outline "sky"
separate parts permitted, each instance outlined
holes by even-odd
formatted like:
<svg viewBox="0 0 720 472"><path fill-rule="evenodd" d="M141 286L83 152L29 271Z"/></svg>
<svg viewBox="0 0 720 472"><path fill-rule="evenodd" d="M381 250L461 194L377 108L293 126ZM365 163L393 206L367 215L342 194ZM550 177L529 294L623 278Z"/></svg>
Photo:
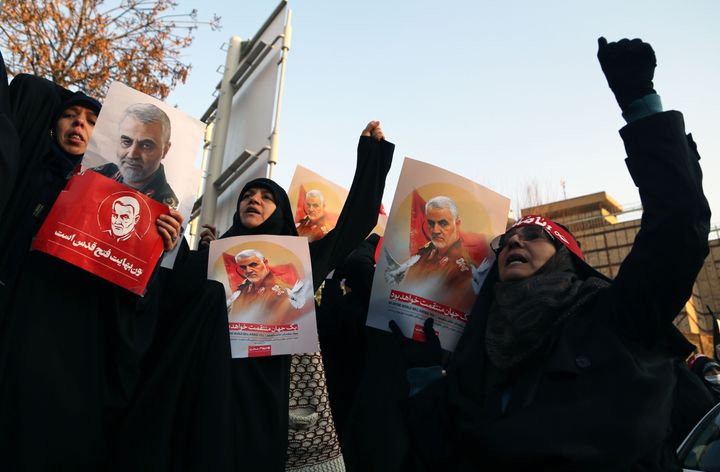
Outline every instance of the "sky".
<svg viewBox="0 0 720 472"><path fill-rule="evenodd" d="M712 224L720 226L720 124L716 111L720 109L720 33L716 25L720 17L720 3L716 0L621 0L594 2L572 0L446 1L375 1L356 2L291 0L293 38L288 58L280 130L279 162L272 177L287 188L298 163L348 188L354 168L357 137L369 120L380 120L387 139L396 144L394 162L387 181L384 203L389 207L405 155L435 165L464 176L512 199L512 209L527 206L526 189L534 185L544 203L604 191L626 208L638 207L641 200L624 164L625 152L618 131L625 123L596 59L598 36L604 36L610 40L639 37L653 45L658 58L654 84L666 108L684 112L687 132L692 132L702 156L705 191L713 211ZM222 31L199 28L194 44L183 55L193 66L186 84L178 86L166 100L198 119L209 106L226 57L221 45L234 35L249 40L279 3L275 0L207 1L179 0L178 12L196 8L200 19L216 14L222 16Z"/></svg>

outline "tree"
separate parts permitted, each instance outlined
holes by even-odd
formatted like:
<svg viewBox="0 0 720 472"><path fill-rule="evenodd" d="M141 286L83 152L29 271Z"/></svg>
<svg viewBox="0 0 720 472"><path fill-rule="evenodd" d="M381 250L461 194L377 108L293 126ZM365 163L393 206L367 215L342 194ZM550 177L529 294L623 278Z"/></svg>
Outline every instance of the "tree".
<svg viewBox="0 0 720 472"><path fill-rule="evenodd" d="M519 218L523 208L527 208L539 206L551 202L559 200L557 189L553 185L548 182L542 184L536 178L522 185L520 191L516 192L515 207L513 209L515 218ZM561 180L560 185L564 188L564 181Z"/></svg>
<svg viewBox="0 0 720 472"><path fill-rule="evenodd" d="M6 0L0 11L0 44L10 76L26 72L50 79L63 86L73 86L97 97L104 97L112 80L119 80L136 89L159 98L165 98L178 82L184 83L191 66L182 60L181 52L193 42L193 33L202 23L218 30L220 18L215 15L210 22L199 22L196 9L186 13L173 13L178 4L173 0L116 0L108 3L103 0Z"/></svg>

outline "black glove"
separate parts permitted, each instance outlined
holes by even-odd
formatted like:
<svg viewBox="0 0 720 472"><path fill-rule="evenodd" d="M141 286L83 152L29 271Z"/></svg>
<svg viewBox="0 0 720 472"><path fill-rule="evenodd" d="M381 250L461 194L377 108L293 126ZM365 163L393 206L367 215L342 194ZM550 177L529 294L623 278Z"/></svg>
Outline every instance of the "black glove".
<svg viewBox="0 0 720 472"><path fill-rule="evenodd" d="M604 37L599 37L598 42L598 51L597 56L610 88L622 110L626 109L633 101L655 92L652 81L656 64L656 57L651 45L639 39L622 39L617 42L608 43Z"/></svg>
<svg viewBox="0 0 720 472"><path fill-rule="evenodd" d="M399 344L405 361L408 368L438 366L442 364L443 357L443 353L440 342L433 328L434 318L427 318L424 323L423 330L426 338L425 342L419 342L406 338L397 324L393 319L389 323L389 327Z"/></svg>

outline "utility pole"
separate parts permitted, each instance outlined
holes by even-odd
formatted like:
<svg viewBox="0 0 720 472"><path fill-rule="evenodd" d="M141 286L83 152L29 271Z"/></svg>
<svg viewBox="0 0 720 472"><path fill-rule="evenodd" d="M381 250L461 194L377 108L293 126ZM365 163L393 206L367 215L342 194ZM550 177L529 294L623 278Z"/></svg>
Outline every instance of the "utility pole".
<svg viewBox="0 0 720 472"><path fill-rule="evenodd" d="M202 207L200 217L200 225L213 224L217 206L218 190L214 183L222 171L223 162L231 112L234 90L231 79L240 60L242 42L240 36L234 36L230 39L218 102L217 111L212 134L210 154L205 181L205 189L202 199Z"/></svg>
<svg viewBox="0 0 720 472"><path fill-rule="evenodd" d="M268 178L272 178L274 166L277 164L278 158L279 128L279 123L281 112L284 87L285 70L288 52L291 45L291 40L292 28L291 24L292 10L288 10L287 18L283 34L282 47L282 53L280 61L279 83L278 87L276 108L273 129L270 139L270 154L268 162Z"/></svg>

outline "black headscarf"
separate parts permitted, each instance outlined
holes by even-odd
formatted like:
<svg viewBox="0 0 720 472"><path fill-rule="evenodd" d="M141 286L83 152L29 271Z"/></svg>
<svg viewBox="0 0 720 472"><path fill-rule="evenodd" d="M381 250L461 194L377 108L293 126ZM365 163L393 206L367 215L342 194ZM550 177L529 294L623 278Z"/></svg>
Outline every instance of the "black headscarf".
<svg viewBox="0 0 720 472"><path fill-rule="evenodd" d="M526 279L515 281L497 282L494 286L494 298L487 316L486 339L487 352L491 361L497 367L505 369L514 367L531 357L532 353L536 351L549 336L552 330L566 318L574 314L597 294L599 290L610 285L605 279L591 276L583 280L578 274L573 261L574 257L566 247L560 246L552 257L534 274Z"/></svg>
<svg viewBox="0 0 720 472"><path fill-rule="evenodd" d="M53 114L51 121L53 127L60 117L61 113L71 106L80 106L91 110L98 116L102 107L100 102L80 91L78 91L70 95L67 99L62 102L61 106L56 109Z"/></svg>
<svg viewBox="0 0 720 472"><path fill-rule="evenodd" d="M63 101L57 104L52 114L53 119L49 122L45 121L46 139L26 138L35 144L35 148L24 148L19 157L23 160L23 171L18 176L11 194L8 205L3 215L3 227L0 231L0 279L7 284L11 283L30 247L30 242L41 226L50 209L83 156L69 153L60 147L51 131L63 111L72 106L79 105L99 113L102 104L81 92L67 93ZM43 89L44 80L29 85L36 85L35 89L26 86L24 90L23 97L38 88ZM18 114L23 102L19 97L12 97L18 99L18 109L15 114L19 125L24 122ZM36 120L40 122L48 119L40 108L37 112ZM54 93L56 85L52 84L49 94ZM26 114L33 114L30 109Z"/></svg>
<svg viewBox="0 0 720 472"><path fill-rule="evenodd" d="M257 178L246 183L239 194L232 225L220 238L224 238L245 235L258 235L262 234L296 236L298 235L292 216L292 211L288 196L284 189L272 180L265 178ZM243 225L240 218L239 207L244 194L249 189L258 187L266 189L272 193L276 206L275 211L262 223L254 228L248 228Z"/></svg>

